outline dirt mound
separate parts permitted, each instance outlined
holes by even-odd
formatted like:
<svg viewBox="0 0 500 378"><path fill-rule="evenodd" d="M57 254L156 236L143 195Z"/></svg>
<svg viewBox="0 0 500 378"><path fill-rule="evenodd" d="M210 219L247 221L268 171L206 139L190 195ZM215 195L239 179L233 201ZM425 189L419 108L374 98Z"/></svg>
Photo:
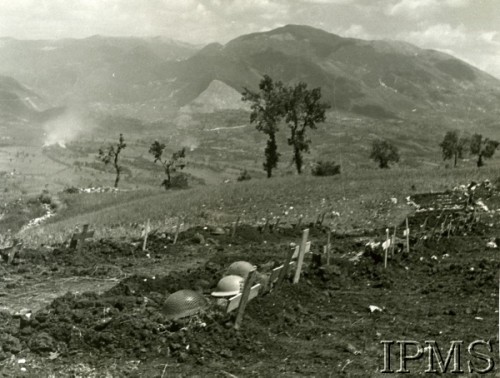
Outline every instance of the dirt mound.
<svg viewBox="0 0 500 378"><path fill-rule="evenodd" d="M426 223L419 213L410 221L412 232L410 253L398 251L388 254L388 267L384 268L384 252L381 247L367 248L367 242L383 240L384 230L368 235L332 235L331 264L326 266L324 256L319 260L308 253L299 285L286 281L278 289L255 298L247 306L242 329L238 331L233 328L235 313L225 314L218 300L210 297L210 293L231 263L240 260L250 261L264 274L283 262L290 249L290 242L300 241L300 229L269 233L242 226L233 239L228 230L197 228L182 233L176 245L172 244L172 235L150 235L147 251L141 252L141 245L103 241L87 242L79 252L60 247L52 252L25 254L24 261L86 274L99 267L112 266L125 270L128 264L145 264L140 273L124 278L114 287L102 293L67 294L56 299L46 308L31 315L0 313L0 360L8 361L11 356L29 356L47 361L54 357L64 365L86 364L107 371L110 361L120 362L111 375L124 376L134 370L138 376L174 375L234 375L239 376L300 375L368 376L379 368L381 351L380 340L401 339L425 340L436 339L446 345L450 340L463 339L468 342L478 339L495 339L497 274L500 266L496 250L485 245L499 230L496 213L483 211L472 227L448 234L436 231L444 221L440 216L442 209L433 204L432 197L441 206L455 206L442 194L421 197L421 208L434 207L435 221ZM208 309L197 315L173 321L163 313L163 305L168 295L183 289L195 290L204 295L210 303ZM178 263L204 254L208 261L201 266L170 270L167 275L154 268L162 262L177 267ZM319 252L326 239L324 232L318 229L311 233L313 254ZM462 209L447 209L450 221ZM134 368L126 371L131 361L138 361ZM103 271L105 275L115 275L112 271Z"/></svg>

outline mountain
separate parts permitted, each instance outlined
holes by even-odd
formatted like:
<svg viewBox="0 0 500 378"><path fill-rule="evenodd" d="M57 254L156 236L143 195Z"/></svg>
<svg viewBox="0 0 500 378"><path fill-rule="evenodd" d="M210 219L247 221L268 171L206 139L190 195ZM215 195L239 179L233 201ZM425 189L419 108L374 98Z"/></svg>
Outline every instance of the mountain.
<svg viewBox="0 0 500 378"><path fill-rule="evenodd" d="M214 43L201 48L162 38L116 38L97 36L79 40L71 39L51 41L22 41L10 39L0 39L0 74L11 76L50 100L53 105L86 104L103 111L117 113L129 117L145 119L165 119L170 112L181 109L196 112L209 112L218 110L239 108L239 94L244 88L257 89L261 78L265 73L290 85L304 80L310 87L321 87L324 100L337 110L377 119L416 119L429 116L460 120L464 119L499 118L500 80L450 55L437 51L424 49L399 41L368 41L352 38L346 38L307 26L288 25L266 32L254 33L237 37L224 45Z"/></svg>
<svg viewBox="0 0 500 378"><path fill-rule="evenodd" d="M182 107L181 110L184 111L198 113L211 113L216 111L231 110L250 110L250 106L242 101L242 97L241 93L224 83L218 80L213 80L203 92L187 105Z"/></svg>
<svg viewBox="0 0 500 378"><path fill-rule="evenodd" d="M22 85L13 78L6 76L0 76L0 119L5 120L24 120L33 119L41 116L46 105L44 101L39 95Z"/></svg>
<svg viewBox="0 0 500 378"><path fill-rule="evenodd" d="M10 38L0 38L0 74L8 75L31 87L39 93L51 99L52 103L58 105L74 102L82 103L128 103L161 97L162 74L157 69L166 62L184 59L197 50L194 46L164 38L126 38L95 36L84 39L41 40L18 40Z"/></svg>
<svg viewBox="0 0 500 378"><path fill-rule="evenodd" d="M464 112L482 114L498 110L498 103L500 99L500 80L450 55L432 50L422 49L407 43L396 41L367 41L351 38L344 38L309 26L288 25L271 31L240 36L224 45L209 45L183 62L174 64L166 74L175 79L175 98L180 106L193 101L214 79L222 82L241 92L244 87L256 89L261 76L265 74L289 84L304 81L312 87L321 87L324 99L335 108L375 118L403 118L424 112L444 113L461 118Z"/></svg>

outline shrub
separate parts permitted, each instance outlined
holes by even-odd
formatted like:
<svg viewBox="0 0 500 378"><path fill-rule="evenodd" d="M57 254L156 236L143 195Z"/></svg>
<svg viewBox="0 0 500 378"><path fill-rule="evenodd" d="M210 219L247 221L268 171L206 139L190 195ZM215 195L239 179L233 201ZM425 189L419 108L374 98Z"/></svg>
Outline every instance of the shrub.
<svg viewBox="0 0 500 378"><path fill-rule="evenodd" d="M171 189L184 189L188 188L188 178L187 174L179 173L171 176L170 181L167 179L163 180L161 186L163 186L166 190Z"/></svg>
<svg viewBox="0 0 500 378"><path fill-rule="evenodd" d="M238 176L237 181L244 181L251 180L251 176L250 175L246 169L245 169L241 171L239 177Z"/></svg>
<svg viewBox="0 0 500 378"><path fill-rule="evenodd" d="M65 188L63 191L64 193L73 194L79 193L79 189L78 188L74 186L72 186Z"/></svg>
<svg viewBox="0 0 500 378"><path fill-rule="evenodd" d="M47 189L44 189L40 195L39 194L38 200L40 203L45 204L51 205L53 201L52 198L52 197Z"/></svg>
<svg viewBox="0 0 500 378"><path fill-rule="evenodd" d="M312 170L312 174L315 176L331 176L335 175L340 174L340 165L335 163L334 161L318 161L314 166Z"/></svg>

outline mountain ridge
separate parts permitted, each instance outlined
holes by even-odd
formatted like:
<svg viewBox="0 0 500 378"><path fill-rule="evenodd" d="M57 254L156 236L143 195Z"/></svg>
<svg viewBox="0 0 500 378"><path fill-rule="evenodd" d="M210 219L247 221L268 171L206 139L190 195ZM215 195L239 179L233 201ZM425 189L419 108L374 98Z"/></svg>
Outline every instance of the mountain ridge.
<svg viewBox="0 0 500 378"><path fill-rule="evenodd" d="M304 81L311 87L322 87L323 98L335 109L373 118L388 119L412 118L423 112L458 119L464 118L464 108L473 119L499 110L497 104L500 98L500 80L448 54L429 49L423 49L406 42L391 40L365 40L343 37L314 27L301 25L286 25L269 31L252 33L237 37L224 44L212 43L200 48L181 46L163 37L140 38L93 36L82 40L30 41L3 40L0 44L0 52L4 58L0 64L0 74L7 74L28 85L58 105L73 101L81 103L98 104L100 108L109 109L129 107L138 118L145 117L160 103L167 113L194 104L214 81L220 82L241 93L244 88L257 89L260 79L266 74L289 85ZM32 68L34 60L38 65L37 69Z"/></svg>

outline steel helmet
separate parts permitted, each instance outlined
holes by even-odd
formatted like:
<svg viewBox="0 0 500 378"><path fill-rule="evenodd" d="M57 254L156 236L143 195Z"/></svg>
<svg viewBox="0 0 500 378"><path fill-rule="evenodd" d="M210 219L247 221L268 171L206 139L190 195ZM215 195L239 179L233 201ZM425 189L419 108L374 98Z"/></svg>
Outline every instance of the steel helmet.
<svg viewBox="0 0 500 378"><path fill-rule="evenodd" d="M198 292L190 290L180 290L168 296L163 305L162 311L169 319L173 320L193 315L199 313L208 306L207 300Z"/></svg>
<svg viewBox="0 0 500 378"><path fill-rule="evenodd" d="M245 261L236 261L231 264L226 271L225 275L237 275L242 277L245 278L248 276L249 272L255 269L256 267L250 263Z"/></svg>
<svg viewBox="0 0 500 378"><path fill-rule="evenodd" d="M244 278L240 276L236 275L228 275L220 279L214 292L212 292L212 296L219 297L231 297L239 294L242 290L244 282Z"/></svg>

